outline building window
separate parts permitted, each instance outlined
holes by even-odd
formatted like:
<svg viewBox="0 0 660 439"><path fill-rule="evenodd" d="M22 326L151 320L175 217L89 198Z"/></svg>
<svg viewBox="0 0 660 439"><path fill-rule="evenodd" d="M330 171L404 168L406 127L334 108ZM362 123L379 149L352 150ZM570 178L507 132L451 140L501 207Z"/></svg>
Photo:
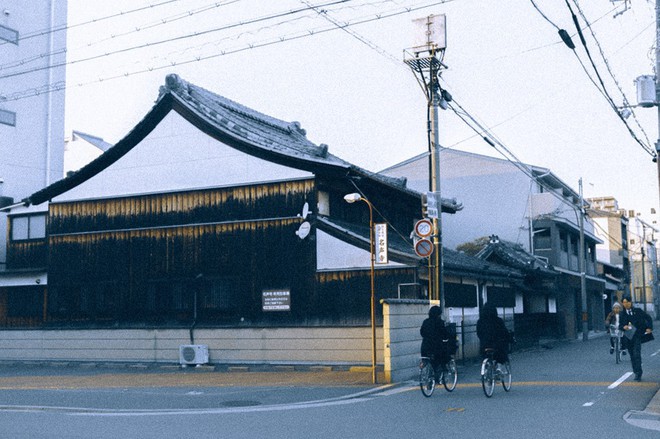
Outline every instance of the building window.
<svg viewBox="0 0 660 439"><path fill-rule="evenodd" d="M209 311L229 311L237 308L237 290L235 280L231 278L216 278L208 281L202 286L199 301L200 308Z"/></svg>
<svg viewBox="0 0 660 439"><path fill-rule="evenodd" d="M318 191L318 199L317 208L318 214L323 215L330 216L330 197L328 192L322 191Z"/></svg>
<svg viewBox="0 0 660 439"><path fill-rule="evenodd" d="M10 126L15 126L16 124L16 114L13 112L5 110L0 109L0 124L2 124Z"/></svg>
<svg viewBox="0 0 660 439"><path fill-rule="evenodd" d="M534 230L534 246L535 250L548 250L552 248L551 234L550 229L543 229L539 230Z"/></svg>
<svg viewBox="0 0 660 439"><path fill-rule="evenodd" d="M11 239L15 241L37 239L43 239L46 235L46 215L42 214L36 215L16 216L11 219Z"/></svg>
<svg viewBox="0 0 660 439"><path fill-rule="evenodd" d="M19 32L15 30L1 25L0 26L0 40L4 40L4 41L18 45Z"/></svg>
<svg viewBox="0 0 660 439"><path fill-rule="evenodd" d="M560 232L560 239L561 251L564 252L568 252L568 238L566 233L564 232Z"/></svg>

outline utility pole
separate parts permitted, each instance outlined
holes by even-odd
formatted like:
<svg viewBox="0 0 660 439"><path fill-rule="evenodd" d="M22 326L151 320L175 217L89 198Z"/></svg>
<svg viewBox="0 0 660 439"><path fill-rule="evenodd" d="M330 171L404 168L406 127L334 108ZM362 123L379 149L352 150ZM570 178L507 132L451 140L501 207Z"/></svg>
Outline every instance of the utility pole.
<svg viewBox="0 0 660 439"><path fill-rule="evenodd" d="M658 120L658 139L655 144L656 154L655 160L658 169L659 198L660 196L660 105L657 104L660 102L660 0L656 0L655 6L656 16L656 31L655 54L655 104L657 108Z"/></svg>
<svg viewBox="0 0 660 439"><path fill-rule="evenodd" d="M642 227L643 233L642 231L641 254L641 259L642 281L641 299L643 302L643 307L645 312L647 311L646 296L646 278L645 271L646 235L645 230L646 232L646 227L644 223L642 223Z"/></svg>
<svg viewBox="0 0 660 439"><path fill-rule="evenodd" d="M582 327L583 341L588 341L588 304L586 286L586 263L585 259L586 255L585 249L584 226L584 207L583 194L582 177L579 180L579 246L578 253L579 263L580 279L582 319Z"/></svg>
<svg viewBox="0 0 660 439"><path fill-rule="evenodd" d="M439 78L443 68L447 67L441 62L446 48L446 15L431 15L424 18L413 20L418 29L418 43L409 51L404 51L404 61L413 71L427 98L429 117L430 165L429 192L427 196L428 205L427 214L432 220L433 226L433 239L434 249L431 255L433 274L429 273L432 280L432 290L429 295L430 300L439 300L444 313L446 308L444 290L443 271L442 222L442 203L440 186L440 156L438 108L445 109L451 97L440 87ZM436 205L435 209L430 208L432 201Z"/></svg>

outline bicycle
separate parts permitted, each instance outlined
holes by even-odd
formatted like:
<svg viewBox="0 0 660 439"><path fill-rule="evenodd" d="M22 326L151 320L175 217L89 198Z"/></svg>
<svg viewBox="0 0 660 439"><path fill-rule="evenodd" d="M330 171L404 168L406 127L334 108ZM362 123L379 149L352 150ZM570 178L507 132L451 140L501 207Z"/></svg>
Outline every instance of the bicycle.
<svg viewBox="0 0 660 439"><path fill-rule="evenodd" d="M483 390L486 397L491 397L493 394L495 385L497 381L501 382L503 387L506 392L510 391L512 379L510 362L502 363L498 363L494 358L495 349L490 348L485 349L486 358L482 361L481 372L481 381Z"/></svg>
<svg viewBox="0 0 660 439"><path fill-rule="evenodd" d="M433 393L436 384L435 375L435 370L432 364L432 359L429 357L421 357L420 361L419 384L422 392L425 397L430 397ZM451 392L455 389L457 381L457 372L456 363L452 355L447 363L445 363L443 369L440 373L439 380L448 392Z"/></svg>
<svg viewBox="0 0 660 439"><path fill-rule="evenodd" d="M621 341L622 334L619 328L615 325L610 325L610 336L613 341L613 346L615 357L615 361L618 365L621 361L621 356L622 352Z"/></svg>

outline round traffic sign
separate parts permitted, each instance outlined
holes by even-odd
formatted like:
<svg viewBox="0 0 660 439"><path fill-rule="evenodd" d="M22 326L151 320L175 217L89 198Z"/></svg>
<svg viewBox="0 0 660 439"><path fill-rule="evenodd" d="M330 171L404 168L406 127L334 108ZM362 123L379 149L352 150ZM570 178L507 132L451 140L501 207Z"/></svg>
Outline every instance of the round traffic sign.
<svg viewBox="0 0 660 439"><path fill-rule="evenodd" d="M433 225L430 220L426 219L422 219L417 221L414 227L414 231L418 236L423 238L427 237L431 235L433 231Z"/></svg>
<svg viewBox="0 0 660 439"><path fill-rule="evenodd" d="M424 238L417 241L414 246L415 251L418 256L423 257L428 257L433 253L434 245L429 239Z"/></svg>

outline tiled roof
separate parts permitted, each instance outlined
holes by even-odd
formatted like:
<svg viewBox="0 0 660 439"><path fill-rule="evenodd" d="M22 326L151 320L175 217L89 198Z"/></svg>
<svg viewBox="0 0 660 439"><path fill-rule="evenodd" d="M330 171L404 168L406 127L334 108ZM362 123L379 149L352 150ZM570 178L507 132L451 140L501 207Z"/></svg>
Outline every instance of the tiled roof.
<svg viewBox="0 0 660 439"><path fill-rule="evenodd" d="M389 177L375 173L351 164L329 153L327 145L317 145L307 139L305 131L298 122L286 122L258 112L245 106L186 81L173 74L167 76L165 85L160 87L159 97L150 112L119 142L95 160L71 175L33 194L23 201L27 204L38 204L55 197L80 184L112 164L137 145L156 127L170 110L177 111L192 124L211 136L243 152L277 163L318 174L329 173L341 177L354 177L365 178L377 184L392 188L409 197L420 197L419 192L406 188L406 179ZM443 211L453 213L462 207L454 200L443 200Z"/></svg>
<svg viewBox="0 0 660 439"><path fill-rule="evenodd" d="M493 263L456 251L444 248L443 252L444 260L443 265L446 274L458 276L471 276L483 279L503 279L518 280L523 278L522 273L514 268ZM327 233L338 238L369 251L369 228L322 216L316 216L314 220L315 225ZM424 260L414 252L412 241L404 238L396 233L388 233L388 246L390 258L393 261L410 265L418 264Z"/></svg>
<svg viewBox="0 0 660 439"><path fill-rule="evenodd" d="M519 246L508 242L495 239L488 243L476 256L483 260L490 260L495 259L499 261L503 264L523 271L523 272L538 271L549 274L556 274L546 263L527 252Z"/></svg>

